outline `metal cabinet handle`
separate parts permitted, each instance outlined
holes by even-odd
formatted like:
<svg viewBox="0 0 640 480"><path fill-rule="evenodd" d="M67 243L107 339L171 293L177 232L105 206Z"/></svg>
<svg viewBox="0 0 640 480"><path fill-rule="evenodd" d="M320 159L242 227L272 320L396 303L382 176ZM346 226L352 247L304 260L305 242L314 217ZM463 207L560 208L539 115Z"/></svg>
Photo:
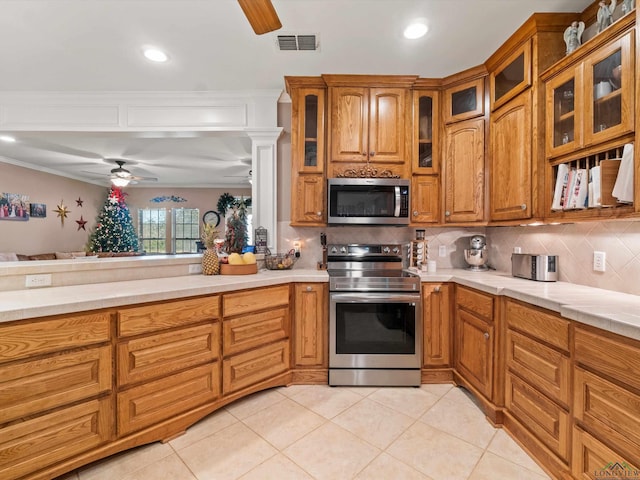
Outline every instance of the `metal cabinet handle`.
<svg viewBox="0 0 640 480"><path fill-rule="evenodd" d="M323 216L322 215L322 213L323 212L320 211L316 212L316 215L319 217Z"/></svg>
<svg viewBox="0 0 640 480"><path fill-rule="evenodd" d="M447 216L447 217L451 215L450 211L445 211L445 216Z"/></svg>
<svg viewBox="0 0 640 480"><path fill-rule="evenodd" d="M485 340L488 340L490 336L488 332L485 332L483 336L484 336Z"/></svg>
<svg viewBox="0 0 640 480"><path fill-rule="evenodd" d="M370 154L368 154L372 157L375 156L375 152L370 152Z"/></svg>
<svg viewBox="0 0 640 480"><path fill-rule="evenodd" d="M362 152L362 156L366 156L368 154L366 152Z"/></svg>
<svg viewBox="0 0 640 480"><path fill-rule="evenodd" d="M526 210L527 209L527 205L526 204L522 204L521 207L522 210Z"/></svg>
<svg viewBox="0 0 640 480"><path fill-rule="evenodd" d="M441 288L442 287L438 286L434 288L433 292L435 293L439 293L441 292Z"/></svg>
<svg viewBox="0 0 640 480"><path fill-rule="evenodd" d="M306 289L306 291L310 292L313 291L313 287L309 286L307 286Z"/></svg>

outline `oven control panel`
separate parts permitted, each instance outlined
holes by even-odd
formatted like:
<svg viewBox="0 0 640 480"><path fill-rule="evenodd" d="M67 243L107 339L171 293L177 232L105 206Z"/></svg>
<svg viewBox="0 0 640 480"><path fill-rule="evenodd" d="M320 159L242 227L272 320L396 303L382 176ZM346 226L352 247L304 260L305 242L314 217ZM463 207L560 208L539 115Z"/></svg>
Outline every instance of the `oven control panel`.
<svg viewBox="0 0 640 480"><path fill-rule="evenodd" d="M401 256L402 246L395 244L331 244L327 246L329 256L368 257L390 257Z"/></svg>

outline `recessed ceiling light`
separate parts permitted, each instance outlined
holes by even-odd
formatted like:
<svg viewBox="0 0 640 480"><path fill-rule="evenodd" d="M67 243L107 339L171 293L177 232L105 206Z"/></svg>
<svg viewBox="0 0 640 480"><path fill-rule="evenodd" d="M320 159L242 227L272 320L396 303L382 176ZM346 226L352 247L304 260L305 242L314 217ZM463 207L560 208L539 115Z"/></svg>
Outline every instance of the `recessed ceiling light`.
<svg viewBox="0 0 640 480"><path fill-rule="evenodd" d="M427 33L428 29L427 24L420 22L416 22L409 25L405 28L404 33L405 38L410 39L415 39L419 38L423 36Z"/></svg>
<svg viewBox="0 0 640 480"><path fill-rule="evenodd" d="M12 143L16 142L16 139L14 137L6 135L0 135L0 140L4 142L11 143Z"/></svg>
<svg viewBox="0 0 640 480"><path fill-rule="evenodd" d="M155 62L165 62L169 59L166 53L156 48L144 48L144 56L149 60Z"/></svg>

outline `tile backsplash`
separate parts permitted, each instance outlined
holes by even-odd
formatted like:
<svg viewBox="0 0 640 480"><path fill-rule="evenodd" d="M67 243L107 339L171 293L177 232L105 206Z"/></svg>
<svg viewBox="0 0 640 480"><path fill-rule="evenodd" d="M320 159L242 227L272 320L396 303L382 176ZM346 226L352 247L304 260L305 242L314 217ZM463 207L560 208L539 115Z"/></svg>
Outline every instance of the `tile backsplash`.
<svg viewBox="0 0 640 480"><path fill-rule="evenodd" d="M470 237L476 234L487 235L489 265L498 271L511 272L511 257L514 247L520 247L523 253L552 254L559 256L559 280L584 285L633 294L640 295L640 221L610 221L528 227L513 227L425 228L430 258L436 260L438 268L466 268L463 252L468 246ZM293 247L293 242L298 239L302 246L302 253L297 268L314 268L321 259L320 233L325 231L329 243L405 243L415 238L415 228L397 227L291 227L288 222L279 222L279 250L285 251ZM606 252L606 272L593 272L593 251ZM440 258L438 250L441 245L446 247L447 255Z"/></svg>
<svg viewBox="0 0 640 480"><path fill-rule="evenodd" d="M609 222L596 222L528 227L486 227L487 242L489 246L489 264L498 271L511 271L511 257L514 247L520 247L523 253L550 254L559 256L559 280L584 285L633 294L640 295L640 221L613 221ZM593 251L606 252L606 272L593 271Z"/></svg>

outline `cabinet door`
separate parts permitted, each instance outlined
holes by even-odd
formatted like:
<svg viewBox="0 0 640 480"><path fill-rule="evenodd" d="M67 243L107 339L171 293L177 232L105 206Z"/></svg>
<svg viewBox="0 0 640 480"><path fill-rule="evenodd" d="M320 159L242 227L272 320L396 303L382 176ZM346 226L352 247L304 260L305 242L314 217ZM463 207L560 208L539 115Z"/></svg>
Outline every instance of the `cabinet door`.
<svg viewBox="0 0 640 480"><path fill-rule="evenodd" d="M483 115L484 113L484 78L482 78L451 87L446 89L444 95L444 115L445 123L451 123Z"/></svg>
<svg viewBox="0 0 640 480"><path fill-rule="evenodd" d="M323 175L302 175L296 177L293 182L293 187L291 198L291 206L292 214L291 223L294 225L315 225L322 226L325 222L325 181Z"/></svg>
<svg viewBox="0 0 640 480"><path fill-rule="evenodd" d="M546 85L546 152L547 158L558 156L571 152L583 146L583 117L584 109L580 107L583 103L582 74L582 64L574 69L570 69L548 81Z"/></svg>
<svg viewBox="0 0 640 480"><path fill-rule="evenodd" d="M406 120L406 112L407 90L400 88L371 88L369 94L369 134L368 143L369 161L373 163L403 163L408 160L406 154L407 133L405 128Z"/></svg>
<svg viewBox="0 0 640 480"><path fill-rule="evenodd" d="M504 60L489 77L490 83L490 95L491 109L494 110L503 105L531 85L531 40L528 40Z"/></svg>
<svg viewBox="0 0 640 480"><path fill-rule="evenodd" d="M450 313L451 289L450 285L442 284L424 284L422 290L424 334L423 353L423 364L425 367L434 366L449 366L451 362L451 315Z"/></svg>
<svg viewBox="0 0 640 480"><path fill-rule="evenodd" d="M437 123L439 109L438 102L438 93L433 91L423 90L418 90L413 92L413 158L412 173L433 174L438 172L439 168L437 154Z"/></svg>
<svg viewBox="0 0 640 480"><path fill-rule="evenodd" d="M437 223L439 218L439 180L437 176L417 175L412 176L411 191L412 215L411 222L416 224L423 223Z"/></svg>
<svg viewBox="0 0 640 480"><path fill-rule="evenodd" d="M301 173L323 173L325 161L325 89L317 88L301 88L296 90L292 102L292 163L293 169Z"/></svg>
<svg viewBox="0 0 640 480"><path fill-rule="evenodd" d="M268 345L233 356L223 361L223 394L227 394L260 382L276 375L284 372L289 369L290 359L289 340L278 342Z"/></svg>
<svg viewBox="0 0 640 480"><path fill-rule="evenodd" d="M455 347L456 353L456 367L466 380L487 398L491 400L493 383L493 349L494 327L480 318L465 310L457 308L455 329L456 333Z"/></svg>
<svg viewBox="0 0 640 480"><path fill-rule="evenodd" d="M328 301L326 293L326 285L319 283L295 284L294 350L294 360L295 366L304 367L315 366L326 367L328 355L328 330L327 307Z"/></svg>
<svg viewBox="0 0 640 480"><path fill-rule="evenodd" d="M531 92L529 89L492 114L490 129L491 134L490 195L490 214L491 220L513 220L530 218L532 214L532 140L531 117Z"/></svg>
<svg viewBox="0 0 640 480"><path fill-rule="evenodd" d="M362 87L334 87L330 89L331 101L330 105L331 113L331 133L330 141L332 162L363 162L368 158L368 147L369 89Z"/></svg>
<svg viewBox="0 0 640 480"><path fill-rule="evenodd" d="M444 173L445 191L445 223L482 221L484 216L484 122L483 118L478 118L446 126L445 143L445 169Z"/></svg>
<svg viewBox="0 0 640 480"><path fill-rule="evenodd" d="M630 460L602 443L584 431L574 426L573 433L572 462L571 461L573 478L580 480L590 480L604 478L620 479L638 477L636 473L640 468L636 462L635 466Z"/></svg>
<svg viewBox="0 0 640 480"><path fill-rule="evenodd" d="M586 146L605 141L626 133L632 132L634 128L634 39L633 29L621 38L610 43L598 50L584 62L584 76L585 100L590 99L585 102L585 129L584 138Z"/></svg>

